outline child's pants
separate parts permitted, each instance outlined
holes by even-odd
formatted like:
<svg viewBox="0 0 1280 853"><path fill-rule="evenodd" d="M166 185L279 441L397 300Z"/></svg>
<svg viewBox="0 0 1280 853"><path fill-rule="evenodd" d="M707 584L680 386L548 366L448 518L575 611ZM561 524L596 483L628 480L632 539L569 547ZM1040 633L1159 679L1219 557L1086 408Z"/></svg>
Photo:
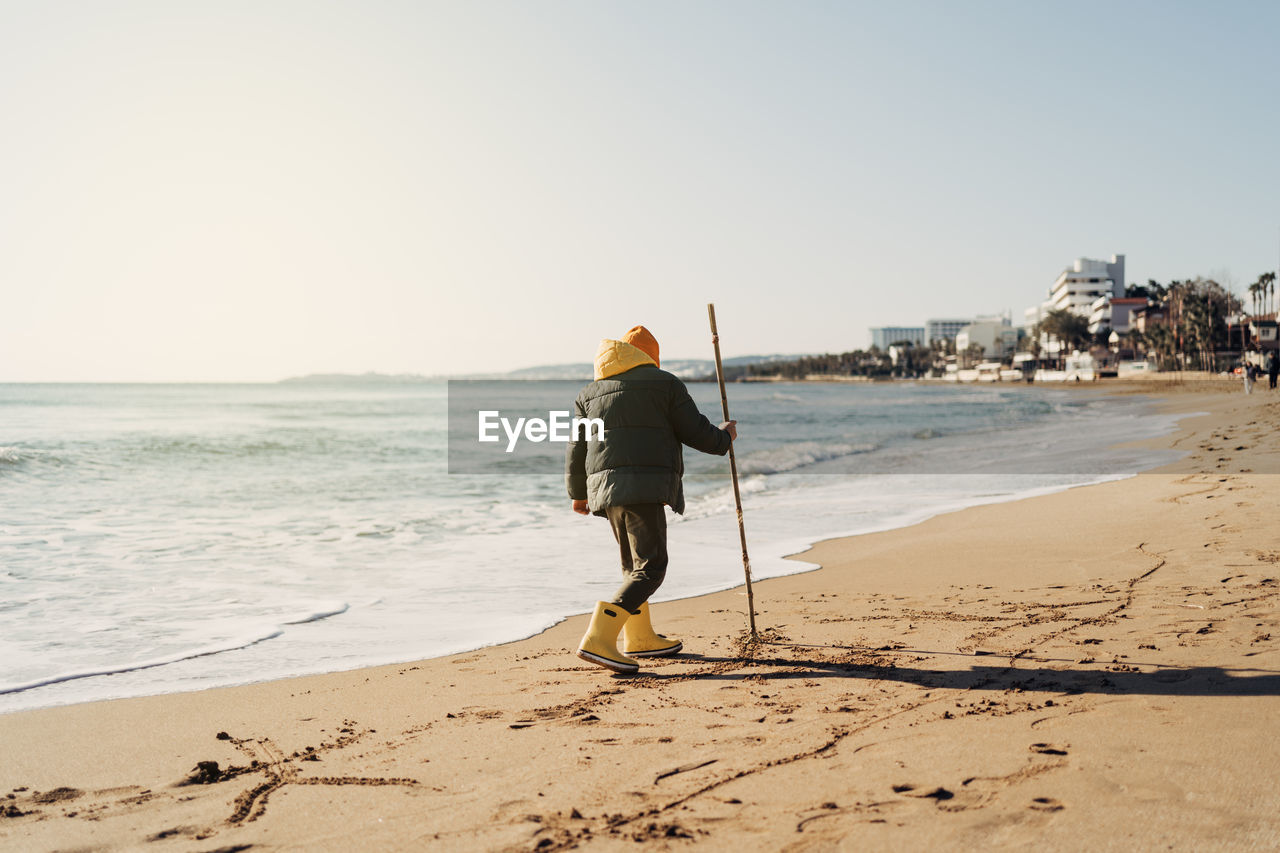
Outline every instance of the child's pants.
<svg viewBox="0 0 1280 853"><path fill-rule="evenodd" d="M624 582L612 602L634 613L663 583L668 562L665 505L655 503L607 507L605 511L619 546Z"/></svg>

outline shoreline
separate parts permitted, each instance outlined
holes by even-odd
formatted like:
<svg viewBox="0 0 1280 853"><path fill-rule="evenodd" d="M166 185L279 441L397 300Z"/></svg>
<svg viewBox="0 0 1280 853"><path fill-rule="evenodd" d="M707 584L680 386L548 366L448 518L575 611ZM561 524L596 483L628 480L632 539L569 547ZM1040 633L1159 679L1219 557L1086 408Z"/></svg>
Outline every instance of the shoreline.
<svg viewBox="0 0 1280 853"><path fill-rule="evenodd" d="M1126 478L1137 474L1125 473L1112 475L1097 474L1089 482L1021 487L993 495L966 494L920 511L847 529L825 530L820 534L810 533L779 546L778 541L769 541L758 564L773 563L772 572L765 577L756 577L756 582L819 570L822 565L798 559L820 542L910 528L936 517L975 507L1014 502ZM454 648L426 655L414 654L369 661L338 669L318 669L259 678L254 676L157 692L127 692L122 695L88 698L55 698L49 703L0 711L0 716L81 704L170 695L245 686L290 679L355 672L371 668L417 663L501 646L533 638L569 619L582 616L589 611L577 611L558 616L527 633L498 639L467 648ZM282 623L263 636L237 640L225 647L211 647L176 653L170 657L90 670L62 673L0 690L0 696L17 694L95 678L109 677L175 665L212 655L232 653L278 638L290 623ZM1102 398L1127 395L1154 396L1148 382L1128 384L1100 387L1098 383L1073 386L1076 393ZM677 598L664 598L660 592L654 603L667 603L692 599L737 588L742 584L731 582L731 574L722 586L679 594ZM807 563L804 568L790 568L779 572L777 564L782 561ZM1153 413L1166 414L1155 400L1151 401ZM324 615L341 615L348 607ZM1144 471L1160 467L1154 461ZM1176 425L1163 427L1168 432L1176 429ZM1157 443L1162 435L1151 439Z"/></svg>
<svg viewBox="0 0 1280 853"><path fill-rule="evenodd" d="M1164 403L1185 413L1174 433L1152 440L1192 455L1141 476L941 514L908 527L819 542L795 556L822 568L756 582L764 644L743 643L741 587L662 604L657 628L684 638L690 653L627 680L579 664L570 654L585 617L572 617L531 638L443 658L211 690L62 706L0 715L0 743L14 744L0 770L0 796L11 794L0 846L137 846L152 837L167 848L201 850L236 844L298 849L437 846L443 849L553 849L643 841L673 849L692 837L713 845L828 849L846 839L888 848L1014 845L1036 839L1054 846L1150 846L1163 837L1189 848L1235 849L1280 838L1278 795L1251 781L1280 762L1280 749L1260 736L1277 711L1277 561L1264 521L1280 510L1280 495L1241 446L1269 462L1280 455L1280 402L1236 392L1187 395ZM170 787L210 760L218 762L217 782ZM1087 536L1055 521L1087 517Z"/></svg>

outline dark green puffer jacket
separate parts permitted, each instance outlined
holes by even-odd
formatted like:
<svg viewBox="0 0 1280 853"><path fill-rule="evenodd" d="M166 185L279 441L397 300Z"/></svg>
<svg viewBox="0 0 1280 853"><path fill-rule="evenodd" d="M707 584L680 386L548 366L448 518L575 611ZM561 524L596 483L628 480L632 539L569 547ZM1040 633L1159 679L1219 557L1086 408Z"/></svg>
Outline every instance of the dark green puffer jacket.
<svg viewBox="0 0 1280 853"><path fill-rule="evenodd" d="M576 418L602 418L605 428L603 441L572 440L566 451L566 483L571 500L587 500L589 510L601 516L606 507L645 503L664 503L680 514L684 509L682 444L709 454L726 455L731 442L728 433L711 423L698 409L681 379L649 363L593 382L579 393L574 408Z"/></svg>

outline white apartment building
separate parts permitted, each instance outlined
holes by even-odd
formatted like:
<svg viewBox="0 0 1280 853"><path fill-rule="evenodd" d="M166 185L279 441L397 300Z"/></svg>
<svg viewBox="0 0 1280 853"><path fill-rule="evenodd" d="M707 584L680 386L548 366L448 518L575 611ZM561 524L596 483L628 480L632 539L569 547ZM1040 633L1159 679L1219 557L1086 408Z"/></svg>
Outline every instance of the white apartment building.
<svg viewBox="0 0 1280 853"><path fill-rule="evenodd" d="M1024 313L1026 327L1032 328L1052 310L1065 309L1090 320L1090 330L1094 332L1106 324L1115 328L1111 314L1113 302L1125 301L1125 255L1113 254L1109 261L1078 257L1072 265L1060 273L1049 290L1049 298L1038 305L1028 308ZM1043 335L1040 339L1041 346L1052 355L1058 352L1058 343ZM1128 311L1126 307L1124 318L1127 324Z"/></svg>
<svg viewBox="0 0 1280 853"><path fill-rule="evenodd" d="M1050 290L1049 300L1045 304L1046 309L1068 309L1081 316L1090 317L1094 302L1100 297L1106 296L1117 298L1124 297L1125 255L1112 255L1110 262L1085 258L1077 258L1072 266L1060 273Z"/></svg>

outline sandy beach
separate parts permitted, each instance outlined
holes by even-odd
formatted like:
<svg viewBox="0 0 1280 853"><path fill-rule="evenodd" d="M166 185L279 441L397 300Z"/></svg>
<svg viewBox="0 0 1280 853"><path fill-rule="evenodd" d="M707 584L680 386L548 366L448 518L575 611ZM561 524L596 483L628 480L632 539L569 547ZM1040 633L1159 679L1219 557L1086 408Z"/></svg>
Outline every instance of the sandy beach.
<svg viewBox="0 0 1280 853"><path fill-rule="evenodd" d="M657 629L685 640L685 655L648 662L638 677L615 677L572 657L586 617L575 617L531 639L447 658L218 690L69 706L0 716L0 848L8 850L518 850L611 849L806 850L861 849L1264 850L1280 848L1280 654L1280 477L1280 395L1224 383L1147 384L1140 388L1186 416L1177 433L1152 443L1189 452L1175 464L1130 479L939 516L913 527L821 543L799 557L824 568L755 586L761 642L748 642L742 588L654 607Z"/></svg>

